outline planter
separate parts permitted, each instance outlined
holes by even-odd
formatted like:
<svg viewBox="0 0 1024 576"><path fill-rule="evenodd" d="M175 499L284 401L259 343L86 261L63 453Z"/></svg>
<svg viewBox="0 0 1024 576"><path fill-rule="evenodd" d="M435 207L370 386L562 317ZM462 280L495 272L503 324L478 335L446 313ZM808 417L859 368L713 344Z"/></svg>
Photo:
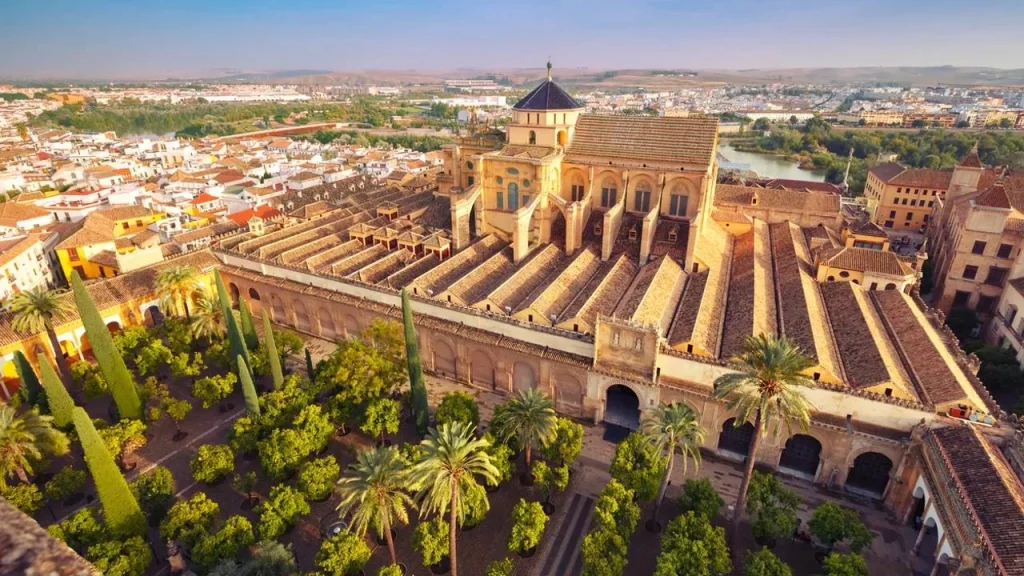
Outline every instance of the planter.
<svg viewBox="0 0 1024 576"><path fill-rule="evenodd" d="M63 505L66 507L74 506L80 502L85 498L85 494L81 492L76 492L71 495L63 501Z"/></svg>
<svg viewBox="0 0 1024 576"><path fill-rule="evenodd" d="M542 508L544 512L547 516L551 516L556 508L552 503L548 502L542 502Z"/></svg>
<svg viewBox="0 0 1024 576"><path fill-rule="evenodd" d="M493 494L497 492L501 489L501 485L499 484L495 486L487 485L484 486L485 490L485 492L489 494Z"/></svg>
<svg viewBox="0 0 1024 576"><path fill-rule="evenodd" d="M398 566L403 576L407 574L408 574L408 570L405 564L403 563L399 563Z"/></svg>
<svg viewBox="0 0 1024 576"><path fill-rule="evenodd" d="M245 510L251 510L255 509L260 502L261 498L258 494L252 493L242 501L240 505L240 509Z"/></svg>
<svg viewBox="0 0 1024 576"><path fill-rule="evenodd" d="M448 574L451 568L450 559L446 556L441 559L441 561L436 564L430 566L429 569L431 573L437 575L441 575Z"/></svg>
<svg viewBox="0 0 1024 576"><path fill-rule="evenodd" d="M233 407L235 407L233 403L226 403L219 406L219 410L221 413L225 413L229 412L235 408Z"/></svg>
<svg viewBox="0 0 1024 576"><path fill-rule="evenodd" d="M536 547L532 547L523 551L517 552L517 555L521 558L529 558L535 555L536 551Z"/></svg>
<svg viewBox="0 0 1024 576"><path fill-rule="evenodd" d="M520 484L524 486L530 487L534 485L534 480L531 474L524 474L520 475Z"/></svg>
<svg viewBox="0 0 1024 576"><path fill-rule="evenodd" d="M179 442L185 439L189 434L188 432L183 430L178 430L172 437L172 442Z"/></svg>
<svg viewBox="0 0 1024 576"><path fill-rule="evenodd" d="M648 519L645 523L645 528L650 532L656 534L662 532L662 527L661 523L653 519Z"/></svg>
<svg viewBox="0 0 1024 576"><path fill-rule="evenodd" d="M383 546L387 545L387 539L383 536L375 536L376 541L378 545ZM397 532L393 527L390 531L392 540L395 541L397 538Z"/></svg>

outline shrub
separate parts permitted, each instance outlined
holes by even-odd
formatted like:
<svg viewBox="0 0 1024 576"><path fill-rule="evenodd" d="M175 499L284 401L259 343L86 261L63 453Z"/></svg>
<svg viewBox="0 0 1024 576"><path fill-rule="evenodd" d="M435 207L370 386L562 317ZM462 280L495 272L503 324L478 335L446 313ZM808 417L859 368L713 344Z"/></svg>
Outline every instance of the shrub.
<svg viewBox="0 0 1024 576"><path fill-rule="evenodd" d="M510 576L514 568L514 564L510 558L503 558L503 559L490 562L486 568L485 572L485 576Z"/></svg>
<svg viewBox="0 0 1024 576"><path fill-rule="evenodd" d="M828 554L823 562L824 576L869 576L869 571L865 559L858 554L841 554L832 552Z"/></svg>
<svg viewBox="0 0 1024 576"><path fill-rule="evenodd" d="M86 552L85 556L104 576L142 576L152 560L150 550L143 537L136 536L126 539L110 539L91 546Z"/></svg>
<svg viewBox="0 0 1024 576"><path fill-rule="evenodd" d="M730 573L733 568L725 538L724 529L712 526L707 518L691 511L674 519L670 522L662 539L660 553L657 560L655 576L675 576L681 574L720 576Z"/></svg>
<svg viewBox="0 0 1024 576"><path fill-rule="evenodd" d="M810 532L831 550L838 542L849 539L851 543L851 548L854 552L859 554L863 548L871 543L873 536L860 519L858 514L854 510L840 506L832 502L826 502L816 508L811 519L808 523Z"/></svg>
<svg viewBox="0 0 1024 576"><path fill-rule="evenodd" d="M291 545L285 545L275 541L262 541L253 548L251 560L244 566L243 575L248 576L289 576L296 573L297 569L295 556L291 549Z"/></svg>
<svg viewBox="0 0 1024 576"><path fill-rule="evenodd" d="M611 466L611 476L620 482L627 488L634 491L639 502L648 502L656 498L667 464L666 459L660 455L655 447L649 443L638 433L631 433L624 441L617 446Z"/></svg>
<svg viewBox="0 0 1024 576"><path fill-rule="evenodd" d="M301 493L288 485L278 485L271 489L268 500L260 504L259 509L260 516L259 529L261 538L265 540L278 538L294 525L298 518L310 512L310 506Z"/></svg>
<svg viewBox="0 0 1024 576"><path fill-rule="evenodd" d="M224 374L205 377L197 380L193 385L193 396L201 402L204 409L220 402L231 394L237 381L237 377L232 372L228 372Z"/></svg>
<svg viewBox="0 0 1024 576"><path fill-rule="evenodd" d="M108 387L97 365L91 363L83 360L71 364L70 368L72 383L80 389L88 399L100 398L109 392Z"/></svg>
<svg viewBox="0 0 1024 576"><path fill-rule="evenodd" d="M71 465L67 465L46 482L43 488L43 493L48 500L58 502L62 502L68 499L73 495L81 492L87 480L87 474L85 471L76 469Z"/></svg>
<svg viewBox="0 0 1024 576"><path fill-rule="evenodd" d="M512 478L515 473L515 454L511 447L504 443L497 441L495 437L489 432L482 437L490 443L489 447L486 450L490 457L492 463L498 471L496 478L499 485Z"/></svg>
<svg viewBox="0 0 1024 576"><path fill-rule="evenodd" d="M556 466L567 466L572 464L579 455L582 449L583 426L569 418L557 417L555 438L549 443L541 447L541 451L545 459L550 463Z"/></svg>
<svg viewBox="0 0 1024 576"><path fill-rule="evenodd" d="M56 524L50 525L47 529L50 535L64 542L71 548L82 555L92 546L104 540L106 536L104 528L96 517L95 508L83 508Z"/></svg>
<svg viewBox="0 0 1024 576"><path fill-rule="evenodd" d="M400 566L395 564L391 564L383 567L378 571L378 576L403 576L403 572Z"/></svg>
<svg viewBox="0 0 1024 576"><path fill-rule="evenodd" d="M438 426L445 423L462 422L469 424L472 429L476 429L479 422L479 409L473 397L465 392L457 391L444 394L435 414L435 419Z"/></svg>
<svg viewBox="0 0 1024 576"><path fill-rule="evenodd" d="M311 403L314 395L304 388L304 381L297 375L292 375L285 379L281 387L263 395L259 398L260 402L260 424L269 429L287 426L291 425L301 410Z"/></svg>
<svg viewBox="0 0 1024 576"><path fill-rule="evenodd" d="M724 502L717 492L708 478L688 479L684 482L683 492L679 501L682 511L692 511L711 520L716 516Z"/></svg>
<svg viewBox="0 0 1024 576"><path fill-rule="evenodd" d="M297 469L300 464L312 451L312 447L306 436L296 430L288 429L274 429L269 438L258 446L261 465L264 471L273 478L277 480L282 480Z"/></svg>
<svg viewBox="0 0 1024 576"><path fill-rule="evenodd" d="M792 576L792 572L788 565L781 560L769 549L765 548L749 554L746 560L744 568L744 576Z"/></svg>
<svg viewBox="0 0 1024 576"><path fill-rule="evenodd" d="M340 468L334 456L329 455L303 464L298 475L297 486L309 500L316 501L326 500L331 495L334 485L340 477Z"/></svg>
<svg viewBox="0 0 1024 576"><path fill-rule="evenodd" d="M215 483L234 471L234 455L229 445L219 444L206 444L200 446L190 462L190 469L195 480L200 482Z"/></svg>
<svg viewBox="0 0 1024 576"><path fill-rule="evenodd" d="M311 405L302 408L293 422L293 428L304 436L310 446L312 452L323 450L327 445L334 432L335 428L330 419L329 415L323 413L321 407L317 405Z"/></svg>
<svg viewBox="0 0 1024 576"><path fill-rule="evenodd" d="M370 402L365 411L364 418L360 428L366 434L373 437L378 437L383 440L385 435L397 433L400 422L400 406L397 401L389 398L379 398Z"/></svg>
<svg viewBox="0 0 1024 576"><path fill-rule="evenodd" d="M175 491L175 485L173 477L169 469L162 466L157 466L146 473L141 475L131 484L131 488L140 506L151 522L160 522L166 515L173 501L173 495Z"/></svg>
<svg viewBox="0 0 1024 576"><path fill-rule="evenodd" d="M438 518L433 520L420 522L415 529L413 536L413 547L421 555L424 566L432 566L438 564L449 552L449 524L445 520Z"/></svg>
<svg viewBox="0 0 1024 576"><path fill-rule="evenodd" d="M613 478L605 487L594 506L594 529L585 536L582 548L582 575L587 576L621 576L625 569L630 538L640 518L640 510L634 499L634 493Z"/></svg>
<svg viewBox="0 0 1024 576"><path fill-rule="evenodd" d="M221 561L236 557L240 551L251 545L255 540L253 528L249 520L242 516L236 515L229 518L217 532L211 534L203 535L197 544L192 550L192 560L209 569Z"/></svg>
<svg viewBox="0 0 1024 576"><path fill-rule="evenodd" d="M800 498L793 492L785 488L777 477L769 473L754 472L748 492L747 512L756 518L751 526L756 539L767 540L791 536L800 524L796 512Z"/></svg>
<svg viewBox="0 0 1024 576"><path fill-rule="evenodd" d="M478 483L472 483L465 487L462 496L461 502L464 509L464 515L461 526L465 527L472 527L478 525L484 518L490 507L486 492L483 486Z"/></svg>
<svg viewBox="0 0 1024 576"><path fill-rule="evenodd" d="M35 514L43 505L44 501L43 494L35 484L19 484L6 486L0 493L1 496L21 511L30 516Z"/></svg>
<svg viewBox="0 0 1024 576"><path fill-rule="evenodd" d="M141 420L133 419L122 419L116 423L100 430L99 434L111 455L116 458L121 456L122 462L138 448L144 445L147 440L145 436L146 426Z"/></svg>
<svg viewBox="0 0 1024 576"><path fill-rule="evenodd" d="M169 367L174 355L168 347L160 340L154 340L141 349L135 359L137 370L140 376L145 376L157 373L161 367Z"/></svg>
<svg viewBox="0 0 1024 576"><path fill-rule="evenodd" d="M194 544L200 536L207 532L212 526L219 511L219 505L202 492L198 492L189 499L176 502L170 509L160 526L160 534L165 539L173 539L178 540L188 545Z"/></svg>
<svg viewBox="0 0 1024 576"><path fill-rule="evenodd" d="M326 574L338 576L353 576L360 571L371 556L371 551L364 539L349 531L345 531L324 540L315 558L316 565Z"/></svg>
<svg viewBox="0 0 1024 576"><path fill-rule="evenodd" d="M513 552L524 552L535 548L540 543L548 518L539 502L527 502L524 498L520 500L513 508L512 513L513 526L508 541L508 549Z"/></svg>
<svg viewBox="0 0 1024 576"><path fill-rule="evenodd" d="M247 416L242 416L235 420L231 428L228 441L234 451L244 454L252 454L257 451L259 438L261 430L260 424L254 419Z"/></svg>

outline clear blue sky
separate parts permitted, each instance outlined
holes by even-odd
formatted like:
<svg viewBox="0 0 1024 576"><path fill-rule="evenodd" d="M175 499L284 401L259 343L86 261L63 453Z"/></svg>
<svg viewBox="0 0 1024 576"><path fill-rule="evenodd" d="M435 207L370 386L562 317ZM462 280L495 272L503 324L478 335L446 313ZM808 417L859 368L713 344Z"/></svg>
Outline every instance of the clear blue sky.
<svg viewBox="0 0 1024 576"><path fill-rule="evenodd" d="M391 0L158 0L0 0L0 76L62 77L66 78L197 75L223 68L253 70L296 69L356 70L370 68L421 69L541 67L550 55L557 67L626 68L745 68L954 65L1024 68L1024 36L1017 27L1024 16L1024 0L701 0L546 0L475 0L471 1Z"/></svg>

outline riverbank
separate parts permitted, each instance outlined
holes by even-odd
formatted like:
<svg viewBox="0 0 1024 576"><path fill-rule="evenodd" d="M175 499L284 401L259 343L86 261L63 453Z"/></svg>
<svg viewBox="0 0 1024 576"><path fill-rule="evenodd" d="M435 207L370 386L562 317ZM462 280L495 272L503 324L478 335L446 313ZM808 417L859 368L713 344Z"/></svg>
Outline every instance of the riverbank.
<svg viewBox="0 0 1024 576"><path fill-rule="evenodd" d="M826 180L826 172L816 165L811 156L781 154L760 148L755 145L756 139L752 138L730 139L719 143L718 152L732 163L746 165L753 171L763 178L791 179L821 182Z"/></svg>

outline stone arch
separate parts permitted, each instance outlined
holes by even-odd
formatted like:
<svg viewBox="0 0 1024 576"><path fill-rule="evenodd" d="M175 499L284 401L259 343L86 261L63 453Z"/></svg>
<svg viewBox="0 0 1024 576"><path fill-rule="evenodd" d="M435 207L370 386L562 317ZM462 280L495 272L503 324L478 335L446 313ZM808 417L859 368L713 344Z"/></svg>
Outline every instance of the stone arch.
<svg viewBox="0 0 1024 576"><path fill-rule="evenodd" d="M513 363L512 375L513 391L518 393L526 390L536 388L537 384L537 372L531 364L521 361L517 361Z"/></svg>
<svg viewBox="0 0 1024 576"><path fill-rule="evenodd" d="M519 185L515 182L509 182L507 186L505 202L506 202L506 207L509 211L516 212L521 206Z"/></svg>
<svg viewBox="0 0 1024 576"><path fill-rule="evenodd" d="M470 379L472 384L490 389L494 389L496 384L495 379L495 367L494 363L488 354L482 350L478 349L471 352L470 357Z"/></svg>
<svg viewBox="0 0 1024 576"><path fill-rule="evenodd" d="M557 136L556 140L558 145L563 147L567 145L567 134L565 130L560 130L557 132Z"/></svg>
<svg viewBox="0 0 1024 576"><path fill-rule="evenodd" d="M632 430L639 428L640 420L640 395L631 387L625 384L617 383L606 387L604 401L605 399L604 422Z"/></svg>
<svg viewBox="0 0 1024 576"><path fill-rule="evenodd" d="M310 316L304 304L301 300L293 300L292 307L295 320L295 324L294 325L297 330L308 333L312 331L311 328Z"/></svg>
<svg viewBox="0 0 1024 576"><path fill-rule="evenodd" d="M813 480L817 477L822 461L821 457L823 445L817 438L807 434L796 434L787 439L781 453L778 466L780 470Z"/></svg>
<svg viewBox="0 0 1024 576"><path fill-rule="evenodd" d="M636 177L631 179L627 196L625 210L630 211L649 212L654 205L656 200L654 197L656 187L652 178L644 173Z"/></svg>
<svg viewBox="0 0 1024 576"><path fill-rule="evenodd" d="M352 338L358 335L360 331L359 323L355 317L350 314L346 314L343 318L344 337L348 338Z"/></svg>
<svg viewBox="0 0 1024 576"><path fill-rule="evenodd" d="M91 350L91 341L88 334L83 332L79 338L78 349L80 353L80 358L83 353Z"/></svg>
<svg viewBox="0 0 1024 576"><path fill-rule="evenodd" d="M895 290L897 287L895 283L887 283L884 289L887 290Z"/></svg>
<svg viewBox="0 0 1024 576"><path fill-rule="evenodd" d="M106 324L106 326L111 335L118 334L123 328L118 320L112 320Z"/></svg>
<svg viewBox="0 0 1024 576"><path fill-rule="evenodd" d="M684 178L678 178L670 182L666 189L666 196L662 198L662 208L664 212L671 216L682 218L687 216L691 208L694 204L694 200L696 193L692 182Z"/></svg>
<svg viewBox="0 0 1024 576"><path fill-rule="evenodd" d="M596 191L596 201L598 206L607 208L613 206L621 198L623 193L620 175L612 171L607 170L602 172L596 177L595 181L598 187Z"/></svg>
<svg viewBox="0 0 1024 576"><path fill-rule="evenodd" d="M70 359L77 356L77 357L81 358L79 347L72 339L68 338L59 341L61 352L64 356L66 358Z"/></svg>
<svg viewBox="0 0 1024 576"><path fill-rule="evenodd" d="M230 282L228 286L229 295L232 303L232 307L237 308L239 305L240 291L238 287L234 282Z"/></svg>
<svg viewBox="0 0 1024 576"><path fill-rule="evenodd" d="M435 337L431 339L432 357L432 365L436 374L453 379L457 377L457 366L455 350L449 342L445 339Z"/></svg>
<svg viewBox="0 0 1024 576"><path fill-rule="evenodd" d="M587 187L586 173L580 168L574 167L567 169L561 182L562 186L561 194L562 198L569 202L576 200L581 200L586 193Z"/></svg>
<svg viewBox="0 0 1024 576"><path fill-rule="evenodd" d="M261 298L260 293L253 287L248 288L248 294L249 298L253 301L260 301Z"/></svg>
<svg viewBox="0 0 1024 576"><path fill-rule="evenodd" d="M271 318L275 323L284 325L285 324L289 324L284 303L282 299L276 293L272 293L270 297L271 309L270 308Z"/></svg>
<svg viewBox="0 0 1024 576"><path fill-rule="evenodd" d="M159 306L156 303L146 308L144 312L145 323L149 327L155 327L161 325L163 322L165 317Z"/></svg>
<svg viewBox="0 0 1024 576"><path fill-rule="evenodd" d="M567 406L573 408L582 408L583 400L586 394L586 390L577 377L564 370L559 369L555 371L552 377L552 383L553 395L557 406Z"/></svg>
<svg viewBox="0 0 1024 576"><path fill-rule="evenodd" d="M739 427L735 426L736 418L728 418L721 426L717 449L720 452L726 452L741 457L745 460L749 456L750 446L754 433L754 426L749 422L745 422Z"/></svg>
<svg viewBox="0 0 1024 576"><path fill-rule="evenodd" d="M321 307L317 310L316 314L319 326L319 335L323 338L333 340L338 336L338 333L333 318L330 313L326 308Z"/></svg>
<svg viewBox="0 0 1024 576"><path fill-rule="evenodd" d="M888 485L894 464L893 460L888 456L879 452L869 450L863 452L855 457L848 473L845 484L846 489L879 497L883 495Z"/></svg>

